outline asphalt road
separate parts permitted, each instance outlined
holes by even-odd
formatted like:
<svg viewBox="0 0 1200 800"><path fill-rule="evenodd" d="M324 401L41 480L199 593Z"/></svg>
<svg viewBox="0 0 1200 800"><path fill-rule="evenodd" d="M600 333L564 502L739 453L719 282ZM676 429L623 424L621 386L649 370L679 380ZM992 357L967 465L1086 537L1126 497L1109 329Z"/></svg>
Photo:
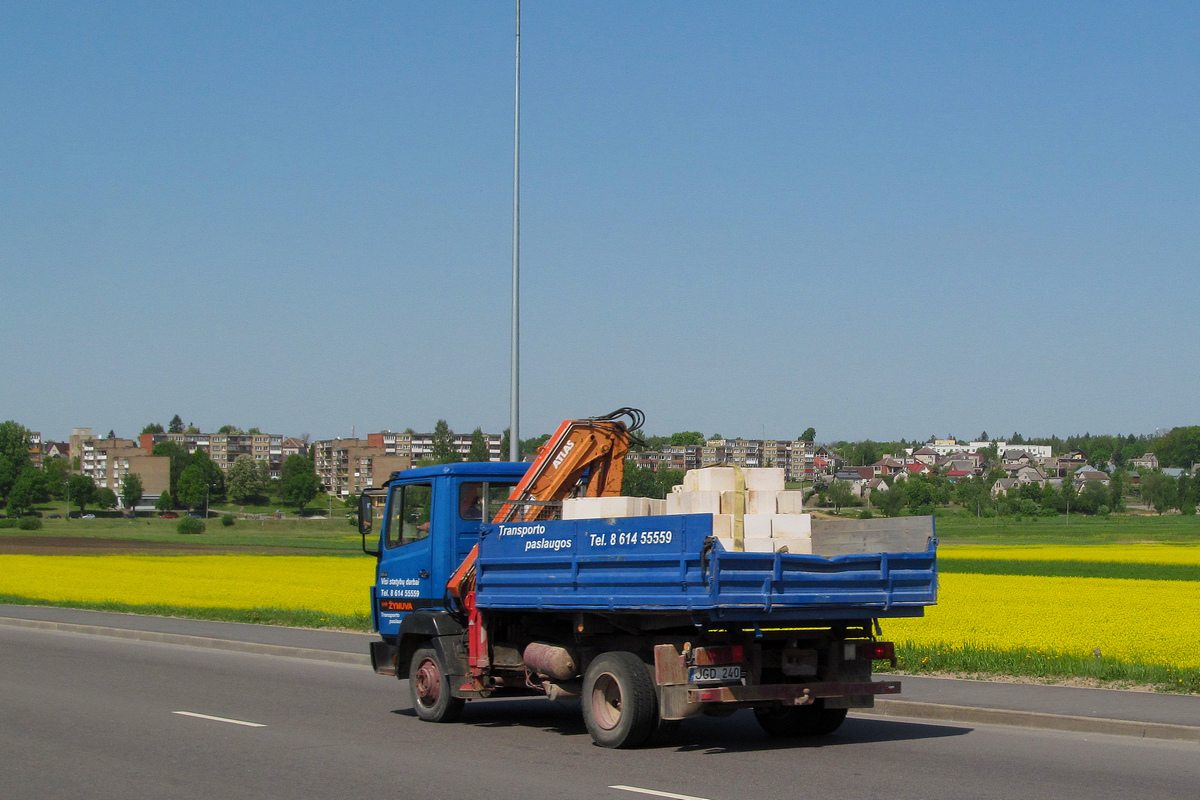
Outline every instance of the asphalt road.
<svg viewBox="0 0 1200 800"><path fill-rule="evenodd" d="M745 711L726 719L690 720L670 747L616 752L593 746L575 707L536 700L469 703L463 722L451 725L421 723L410 713L403 681L377 676L360 666L52 631L0 626L0 797L24 798L257 798L518 798L525 800L651 797L633 789L717 800L756 798L1122 798L1195 798L1200 784L1200 746L1192 743L856 716L819 744L780 743L765 736Z"/></svg>

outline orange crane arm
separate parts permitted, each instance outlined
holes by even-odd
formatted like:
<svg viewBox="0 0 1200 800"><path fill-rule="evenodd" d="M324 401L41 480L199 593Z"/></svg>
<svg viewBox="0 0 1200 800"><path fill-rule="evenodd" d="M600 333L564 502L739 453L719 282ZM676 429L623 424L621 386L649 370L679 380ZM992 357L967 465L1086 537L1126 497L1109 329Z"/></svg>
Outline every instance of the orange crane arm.
<svg viewBox="0 0 1200 800"><path fill-rule="evenodd" d="M633 440L630 431L639 429L644 421L644 414L638 409L623 408L600 417L564 421L538 453L537 457L492 522L532 521L552 518L557 509L555 504L571 496L603 497L619 496L624 472L624 458ZM474 587L474 567L478 549L476 545L450 578L446 589L453 601L458 605ZM629 419L629 425L621 421L622 416Z"/></svg>

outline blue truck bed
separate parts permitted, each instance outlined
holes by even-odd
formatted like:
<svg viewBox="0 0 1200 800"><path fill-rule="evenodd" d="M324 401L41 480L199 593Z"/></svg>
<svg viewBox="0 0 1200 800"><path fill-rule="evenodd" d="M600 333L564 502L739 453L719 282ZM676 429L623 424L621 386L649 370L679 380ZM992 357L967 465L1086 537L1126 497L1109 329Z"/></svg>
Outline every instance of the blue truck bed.
<svg viewBox="0 0 1200 800"><path fill-rule="evenodd" d="M782 622L921 616L925 606L937 603L936 541L931 520L927 523L929 535L907 540L907 551L849 553L830 557L784 553L729 552L712 539L712 515L694 514L486 525L476 567L476 605L484 609L686 613L702 619Z"/></svg>

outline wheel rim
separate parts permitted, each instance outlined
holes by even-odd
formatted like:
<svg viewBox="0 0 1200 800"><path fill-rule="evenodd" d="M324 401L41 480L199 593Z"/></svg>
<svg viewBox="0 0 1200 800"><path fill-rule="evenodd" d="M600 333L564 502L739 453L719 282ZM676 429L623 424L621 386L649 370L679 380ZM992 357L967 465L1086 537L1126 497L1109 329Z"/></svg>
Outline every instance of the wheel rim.
<svg viewBox="0 0 1200 800"><path fill-rule="evenodd" d="M436 663L430 658L422 661L415 675L416 693L418 701L422 706L431 707L437 703L440 697L441 689L441 680L440 671Z"/></svg>
<svg viewBox="0 0 1200 800"><path fill-rule="evenodd" d="M618 682L611 673L604 673L598 677L594 684L591 696L591 704L592 716L596 724L604 730L611 730L617 726L621 717L621 691Z"/></svg>

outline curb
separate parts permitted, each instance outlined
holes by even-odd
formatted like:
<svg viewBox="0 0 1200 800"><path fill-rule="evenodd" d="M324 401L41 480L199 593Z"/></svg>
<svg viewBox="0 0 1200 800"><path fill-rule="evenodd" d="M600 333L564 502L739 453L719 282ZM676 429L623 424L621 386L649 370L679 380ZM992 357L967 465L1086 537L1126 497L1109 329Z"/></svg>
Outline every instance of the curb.
<svg viewBox="0 0 1200 800"><path fill-rule="evenodd" d="M982 724L992 724L1061 731L1115 735L1154 739L1200 743L1200 727L1162 723L1076 716L980 707L939 704L923 702L885 699L877 699L874 709L854 709L855 713L889 717L901 717Z"/></svg>
<svg viewBox="0 0 1200 800"><path fill-rule="evenodd" d="M0 618L0 624L15 627L49 630L171 644L235 652L298 658L335 663L370 666L370 656L352 653L247 642L225 639L148 631L14 618Z"/></svg>

